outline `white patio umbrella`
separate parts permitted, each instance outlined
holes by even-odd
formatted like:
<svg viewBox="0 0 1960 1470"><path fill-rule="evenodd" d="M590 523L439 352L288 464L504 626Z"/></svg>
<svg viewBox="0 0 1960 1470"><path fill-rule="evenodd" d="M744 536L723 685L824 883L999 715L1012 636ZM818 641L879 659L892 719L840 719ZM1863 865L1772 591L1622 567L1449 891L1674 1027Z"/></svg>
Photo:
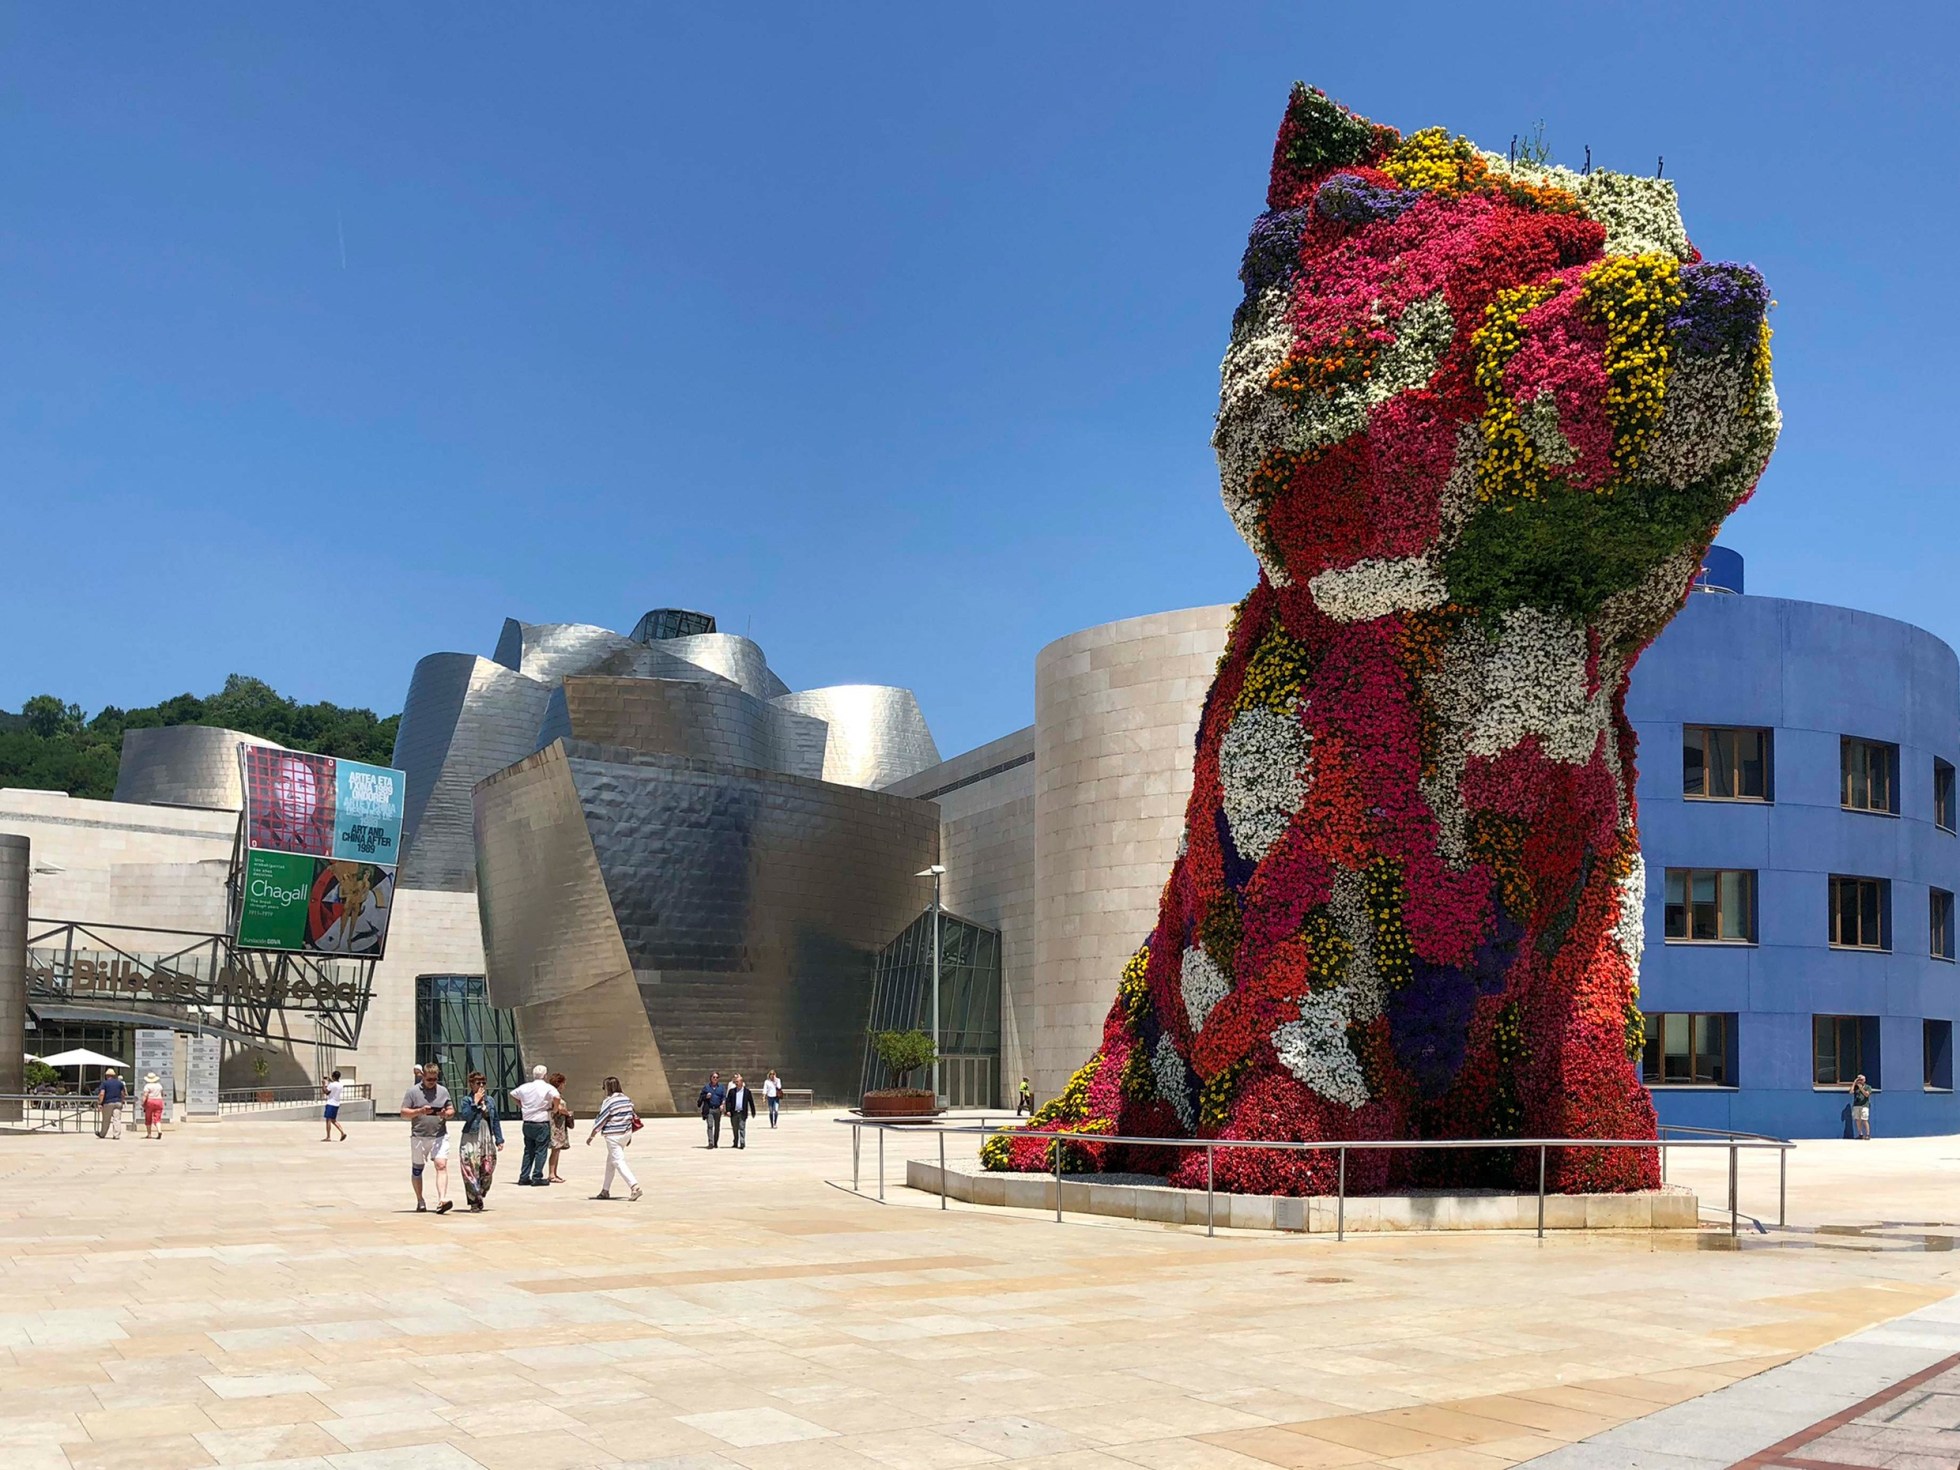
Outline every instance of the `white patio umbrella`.
<svg viewBox="0 0 1960 1470"><path fill-rule="evenodd" d="M62 1052L43 1058L47 1064L58 1068L72 1066L114 1067L125 1068L130 1065L120 1060L81 1047Z"/></svg>

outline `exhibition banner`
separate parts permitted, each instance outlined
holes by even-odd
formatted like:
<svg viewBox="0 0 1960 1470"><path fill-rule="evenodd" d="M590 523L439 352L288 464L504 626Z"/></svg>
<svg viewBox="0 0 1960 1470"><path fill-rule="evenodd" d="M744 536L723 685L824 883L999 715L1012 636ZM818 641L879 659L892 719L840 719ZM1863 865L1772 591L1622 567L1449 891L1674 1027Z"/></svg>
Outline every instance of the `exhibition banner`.
<svg viewBox="0 0 1960 1470"><path fill-rule="evenodd" d="M402 771L366 763L269 747L242 746L244 857L236 939L242 947L379 959L384 952L405 814L406 777Z"/></svg>
<svg viewBox="0 0 1960 1470"><path fill-rule="evenodd" d="M342 759L336 760L333 857L390 866L397 862L405 802L405 774L400 771Z"/></svg>

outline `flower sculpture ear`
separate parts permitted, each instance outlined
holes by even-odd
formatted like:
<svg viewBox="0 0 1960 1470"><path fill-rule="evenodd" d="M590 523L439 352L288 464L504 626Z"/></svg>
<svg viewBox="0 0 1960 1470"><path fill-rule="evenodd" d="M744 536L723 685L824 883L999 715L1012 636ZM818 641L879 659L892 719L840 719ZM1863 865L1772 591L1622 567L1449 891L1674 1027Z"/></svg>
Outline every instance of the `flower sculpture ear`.
<svg viewBox="0 0 1960 1470"><path fill-rule="evenodd" d="M1507 159L1433 127L1402 135L1296 85L1275 148L1267 206L1248 238L1214 434L1225 509L1260 561L1261 581L1241 605L1201 720L1185 834L1152 934L1123 972L1098 1051L1035 1121L1084 1133L1325 1141L1393 1137L1652 1138L1655 1116L1634 1068L1643 1032L1636 987L1644 891L1633 795L1634 738L1622 706L1632 663L1681 604L1721 520L1754 489L1780 426L1769 371L1768 291L1749 266L1703 263L1685 235L1672 183ZM1515 1162L1500 1151L1431 1155L1415 1151L1351 1158L1350 1186L1507 1181ZM1220 1151L1216 1164L1227 1187L1300 1193L1330 1187L1331 1152ZM1557 1187L1623 1189L1654 1183L1651 1153L1572 1148L1553 1155ZM1190 1157L1084 1143L1081 1161L1190 1175ZM1001 1137L984 1154L993 1167L1038 1165L1047 1146Z"/></svg>

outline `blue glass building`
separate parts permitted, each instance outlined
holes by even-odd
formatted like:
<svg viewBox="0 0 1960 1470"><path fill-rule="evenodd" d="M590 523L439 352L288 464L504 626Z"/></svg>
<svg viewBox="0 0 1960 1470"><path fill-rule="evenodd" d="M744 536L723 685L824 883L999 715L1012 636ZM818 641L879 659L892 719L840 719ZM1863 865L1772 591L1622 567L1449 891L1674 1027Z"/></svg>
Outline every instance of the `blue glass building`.
<svg viewBox="0 0 1960 1470"><path fill-rule="evenodd" d="M1960 886L1960 837L1956 837L1954 770L1960 759L1960 661L1942 640L1909 624L1841 607L1743 594L1742 558L1716 547L1704 567L1704 587L1635 666L1627 708L1639 736L1638 801L1647 876L1646 941L1640 988L1648 1035L1643 1069L1663 1122L1810 1137L1849 1136L1848 1084L1861 1072L1874 1089L1873 1131L1892 1135L1960 1132L1952 1069L1953 1023L1960 1010L1953 895Z"/></svg>

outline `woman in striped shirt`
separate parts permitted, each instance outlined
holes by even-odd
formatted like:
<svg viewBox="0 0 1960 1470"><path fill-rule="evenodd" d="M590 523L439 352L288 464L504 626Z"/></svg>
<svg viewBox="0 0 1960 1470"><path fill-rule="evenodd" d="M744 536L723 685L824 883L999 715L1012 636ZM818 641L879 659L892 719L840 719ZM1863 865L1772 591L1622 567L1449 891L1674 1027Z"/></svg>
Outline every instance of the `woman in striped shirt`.
<svg viewBox="0 0 1960 1470"><path fill-rule="evenodd" d="M605 1097L595 1117L587 1139L588 1147L600 1134L605 1136L607 1159L601 1189L595 1198L603 1200L612 1198L610 1188L616 1173L630 1189L630 1199L638 1200L643 1192L626 1161L624 1151L630 1143L636 1120L633 1105L616 1076L608 1076L604 1082Z"/></svg>

